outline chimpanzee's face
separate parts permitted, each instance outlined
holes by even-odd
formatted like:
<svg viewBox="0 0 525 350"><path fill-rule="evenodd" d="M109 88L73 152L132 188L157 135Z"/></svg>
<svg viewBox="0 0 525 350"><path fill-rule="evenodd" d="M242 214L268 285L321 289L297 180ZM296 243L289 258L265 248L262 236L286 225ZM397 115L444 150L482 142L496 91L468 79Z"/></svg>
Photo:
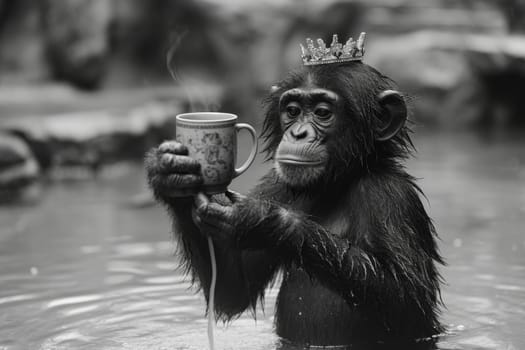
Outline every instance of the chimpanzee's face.
<svg viewBox="0 0 525 350"><path fill-rule="evenodd" d="M280 97L279 106L280 121L283 135L275 154L275 167L282 180L293 186L305 186L315 183L325 174L330 157L327 145L327 139L333 130L337 116L339 96L334 92L326 89L316 88L294 88L284 92Z"/></svg>
<svg viewBox="0 0 525 350"><path fill-rule="evenodd" d="M274 159L276 172L280 179L292 187L305 189L322 184L331 184L340 179L349 178L363 171L369 171L369 166L385 159L406 156L411 143L406 130L399 134L403 129L407 116L407 108L402 94L392 89L394 84L387 78L372 68L362 63L349 63L340 65L323 65L306 67L299 71L291 73L273 87L267 99L267 108L263 136L266 141L266 152Z"/></svg>

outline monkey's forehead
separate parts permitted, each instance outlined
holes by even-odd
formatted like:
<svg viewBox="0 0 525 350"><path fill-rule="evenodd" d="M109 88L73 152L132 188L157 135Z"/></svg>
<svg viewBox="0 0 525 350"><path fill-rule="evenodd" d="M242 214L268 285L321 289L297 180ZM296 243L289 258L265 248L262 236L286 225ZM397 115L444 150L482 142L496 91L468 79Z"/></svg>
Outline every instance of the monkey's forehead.
<svg viewBox="0 0 525 350"><path fill-rule="evenodd" d="M328 101L334 103L338 100L339 96L336 92L326 89L314 87L311 88L307 87L297 87L286 91L281 95L280 100L281 102L285 100L295 99L299 100L304 99L312 99Z"/></svg>

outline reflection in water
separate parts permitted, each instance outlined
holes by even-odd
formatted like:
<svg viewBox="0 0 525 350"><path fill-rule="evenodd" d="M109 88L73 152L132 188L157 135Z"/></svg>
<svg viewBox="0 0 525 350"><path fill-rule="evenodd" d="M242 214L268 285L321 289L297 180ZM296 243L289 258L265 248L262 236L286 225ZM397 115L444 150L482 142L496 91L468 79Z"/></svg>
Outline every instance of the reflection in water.
<svg viewBox="0 0 525 350"><path fill-rule="evenodd" d="M194 290L178 269L169 232L169 220L161 208L132 209L127 204L129 198L143 189L143 179L133 167L116 177L78 184L52 186L41 204L35 207L2 207L0 211L0 349L204 349L208 347L206 332L205 304L202 296ZM429 199L428 208L441 236L441 249L449 265L441 269L445 279L443 320L449 331L437 340L437 349L524 349L525 345L521 335L525 324L525 236L523 232L525 221L525 142L516 140L487 144L467 135L451 137L440 135L416 140L419 152L409 166ZM273 311L277 288L268 292L264 312L259 309L256 321L248 314L226 325L218 325L217 349L301 349L279 341L272 331ZM246 191L265 166L259 165L235 184L239 190ZM400 349L399 344L367 345L351 349ZM433 342L403 345L402 349L433 349Z"/></svg>

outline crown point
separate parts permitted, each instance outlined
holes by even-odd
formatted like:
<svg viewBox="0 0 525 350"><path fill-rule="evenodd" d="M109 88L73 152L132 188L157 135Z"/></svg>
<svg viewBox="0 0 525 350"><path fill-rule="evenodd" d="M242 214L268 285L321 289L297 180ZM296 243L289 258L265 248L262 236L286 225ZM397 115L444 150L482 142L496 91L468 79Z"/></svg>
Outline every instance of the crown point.
<svg viewBox="0 0 525 350"><path fill-rule="evenodd" d="M303 59L305 57L307 53L306 52L306 48L302 45L304 44L300 44L301 51Z"/></svg>
<svg viewBox="0 0 525 350"><path fill-rule="evenodd" d="M360 51L358 52L364 53L364 46L366 34L365 32L362 32L359 37L357 43L357 49Z"/></svg>
<svg viewBox="0 0 525 350"><path fill-rule="evenodd" d="M306 41L307 44L310 48L310 46L313 47L314 43L312 39L311 38L307 38Z"/></svg>
<svg viewBox="0 0 525 350"><path fill-rule="evenodd" d="M338 44L338 35L336 34L334 34L332 40L331 47L332 47Z"/></svg>
<svg viewBox="0 0 525 350"><path fill-rule="evenodd" d="M301 55L304 65L312 65L336 63L351 61L357 61L362 60L364 53L365 34L363 31L359 36L358 40L354 42L353 38L349 38L344 45L339 42L337 33L333 35L330 47L327 47L323 39L320 38L316 40L317 47L311 38L306 38L306 47L301 44Z"/></svg>

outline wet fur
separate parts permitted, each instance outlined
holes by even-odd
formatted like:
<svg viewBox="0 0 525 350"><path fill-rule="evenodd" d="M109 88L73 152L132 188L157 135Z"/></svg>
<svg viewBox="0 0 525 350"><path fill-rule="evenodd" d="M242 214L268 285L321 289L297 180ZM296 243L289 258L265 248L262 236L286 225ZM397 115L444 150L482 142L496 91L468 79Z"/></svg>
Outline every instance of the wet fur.
<svg viewBox="0 0 525 350"><path fill-rule="evenodd" d="M279 83L266 100L266 116L263 135L268 158L272 159L283 134L279 123L278 100L282 93L290 88L311 84L334 91L344 98L337 132L328 143L330 162L322 177L313 182L298 176L295 183L279 175L279 169L272 169L238 207L237 231L231 239L216 242L217 265L219 269L215 309L220 318L228 320L247 309L254 309L278 271L283 271L283 281L278 298L275 321L277 334L290 341L305 344L337 345L370 341L412 341L439 333L442 329L438 320L439 298L439 275L435 264L443 262L437 251L434 228L420 200L421 192L400 162L410 154L412 144L406 127L389 141L375 142L374 131L384 111L374 98L382 91L395 87L393 82L370 67L360 63L351 63L336 67L332 65L307 68L291 75ZM174 219L176 236L180 240L181 254L187 270L207 294L210 282L210 267L206 241L191 221L190 203L171 200L157 193L157 197L166 204ZM225 197L215 197L217 201L227 203Z"/></svg>

